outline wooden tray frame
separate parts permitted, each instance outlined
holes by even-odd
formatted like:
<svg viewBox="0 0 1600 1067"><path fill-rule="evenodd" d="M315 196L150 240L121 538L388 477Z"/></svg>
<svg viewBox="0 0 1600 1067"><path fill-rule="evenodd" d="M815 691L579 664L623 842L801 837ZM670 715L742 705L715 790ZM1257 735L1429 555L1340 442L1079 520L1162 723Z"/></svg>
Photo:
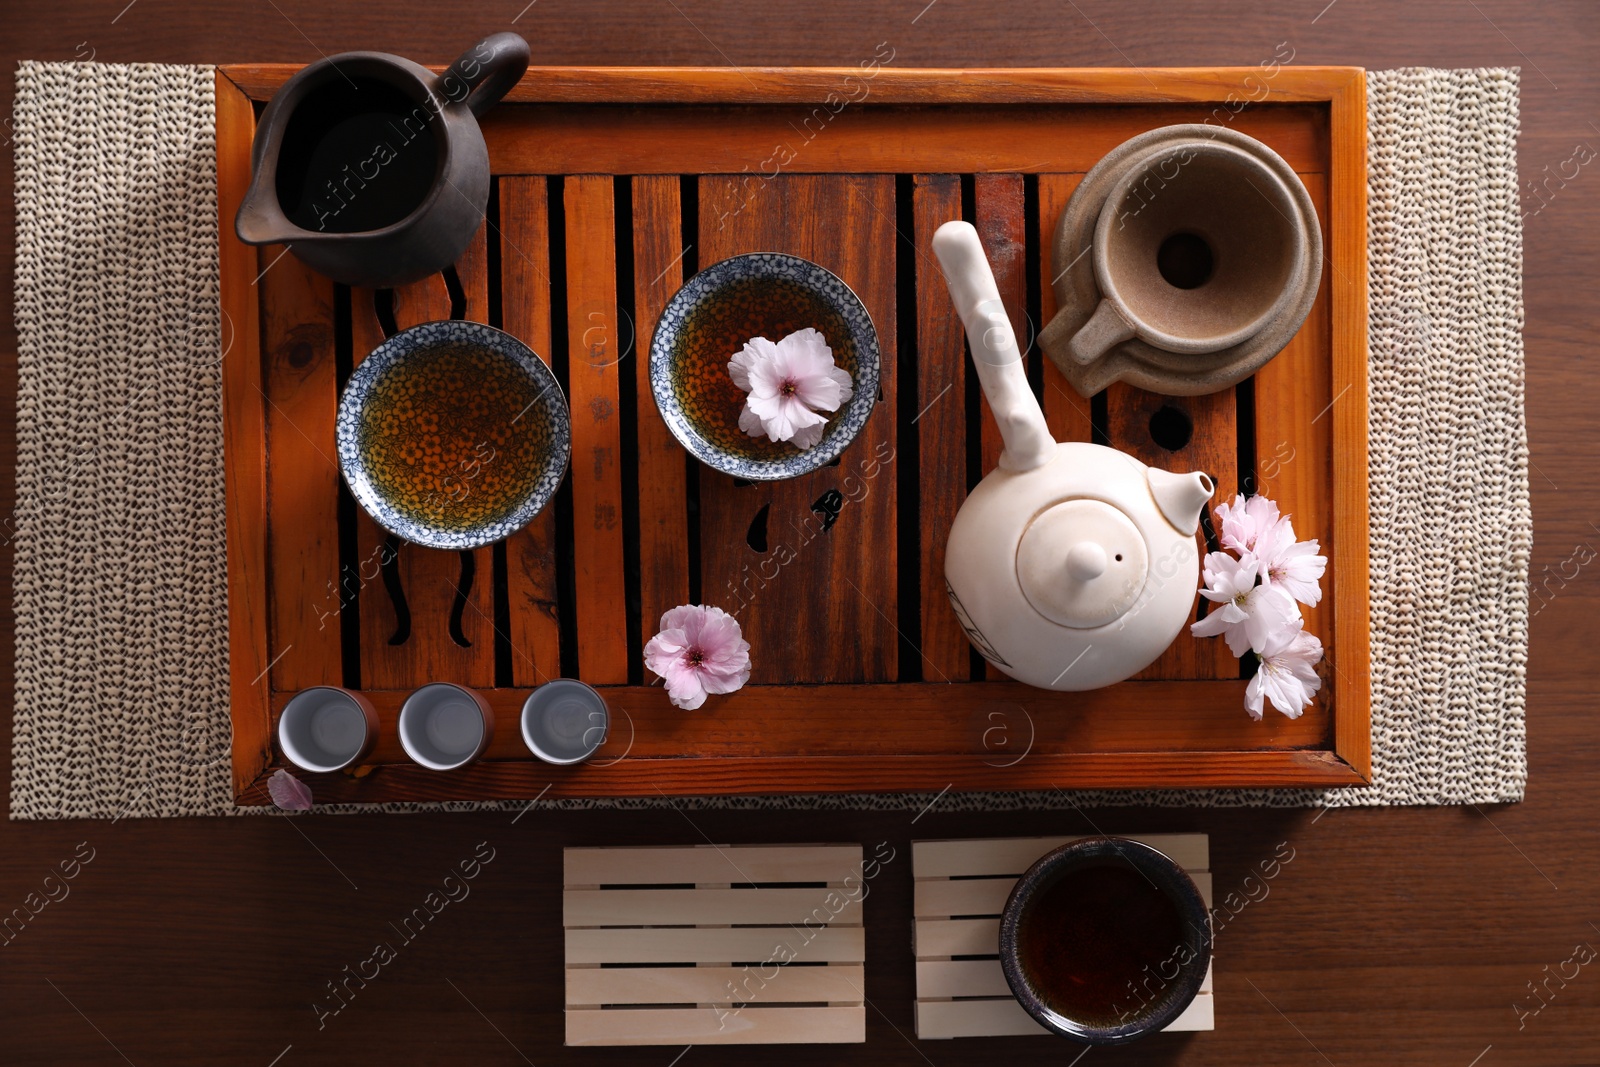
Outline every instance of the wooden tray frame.
<svg viewBox="0 0 1600 1067"><path fill-rule="evenodd" d="M1271 491L1323 538L1332 560L1326 598L1307 621L1331 648L1323 693L1303 720L1249 724L1239 709L1242 680L1185 680L1184 671L1217 672L1208 652L1185 644L1155 676L1088 694L1049 694L1004 681L751 686L700 714L692 744L673 747L687 720L651 685L628 685L621 622L579 635L586 679L608 687L618 723L600 757L581 768L547 768L523 752L514 719L528 685L492 690L500 726L488 759L464 771L441 775L407 764L391 735L407 687L450 675L450 662L417 664L428 675L369 689L386 727L373 775L327 776L315 783L319 802L976 789L1364 785L1370 777L1367 538L1365 78L1357 67L1173 69L915 70L876 66L854 126L838 125L788 172L971 175L985 239L1023 234L1021 212L982 214L1035 172L1041 242L1077 178L1106 150L1145 127L1206 117L1264 137L1284 130L1319 161L1326 258L1322 291L1303 335L1257 377L1255 474L1260 475L1266 433L1281 441L1269 462L1319 468L1312 493L1290 477ZM773 117L760 109L823 105L864 73L856 68L770 69L547 68L531 70L485 125L495 174L563 175L569 208L610 208L611 174L738 174L761 155ZM278 416L265 367L274 312L260 288L283 250L243 247L231 225L248 180L256 109L298 68L287 64L219 67L216 98L229 570L233 785L239 803L265 804L264 781L280 763L271 742L273 723L291 687L273 685L285 652L271 639L275 574L269 574L268 424ZM928 595L921 598L923 659L963 654L959 633ZM959 187L917 177L916 238L924 239L940 205L959 207ZM580 614L618 589L602 586L603 557L575 559ZM918 316L917 347L961 353L953 312L943 325ZM1112 434L1149 416L1132 390L1113 401ZM402 291L407 321L447 316L448 303ZM923 516L923 589L937 579L941 540ZM1008 300L1027 291L1020 252L996 271ZM603 179L591 179L597 116L611 122ZM579 507L620 499L616 484L579 484ZM1074 415L1045 403L1058 438L1072 435ZM582 285L585 248L568 246L569 284ZM588 382L568 387L573 406L606 400ZM1051 139L1049 118L1073 112L1074 136ZM518 330L508 309L504 323L544 353L536 323ZM645 606L672 603L670 583L646 591ZM939 447L937 418L919 427L923 448ZM917 297L933 299L939 282L918 272ZM528 640L555 649L554 621ZM665 446L641 424L640 454ZM382 336L356 322L356 349ZM982 451L991 464L998 442L986 425ZM635 204L657 186L634 177ZM461 266L483 253L483 232ZM1040 315L1054 310L1046 284ZM864 731L864 712L881 713Z"/></svg>

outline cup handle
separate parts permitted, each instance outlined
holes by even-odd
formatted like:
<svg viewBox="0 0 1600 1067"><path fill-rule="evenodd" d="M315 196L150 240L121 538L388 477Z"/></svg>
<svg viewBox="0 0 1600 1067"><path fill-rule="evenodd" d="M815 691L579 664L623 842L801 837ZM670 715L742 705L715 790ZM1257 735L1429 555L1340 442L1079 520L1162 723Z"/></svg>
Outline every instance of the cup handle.
<svg viewBox="0 0 1600 1067"><path fill-rule="evenodd" d="M475 116L480 116L515 86L527 69L530 55L528 43L516 33L500 32L487 37L461 55L435 82L435 92L451 104L465 104Z"/></svg>
<svg viewBox="0 0 1600 1067"><path fill-rule="evenodd" d="M1068 349L1074 361L1085 367L1094 362L1113 346L1136 335L1135 330L1111 300L1103 298L1089 320L1069 341Z"/></svg>

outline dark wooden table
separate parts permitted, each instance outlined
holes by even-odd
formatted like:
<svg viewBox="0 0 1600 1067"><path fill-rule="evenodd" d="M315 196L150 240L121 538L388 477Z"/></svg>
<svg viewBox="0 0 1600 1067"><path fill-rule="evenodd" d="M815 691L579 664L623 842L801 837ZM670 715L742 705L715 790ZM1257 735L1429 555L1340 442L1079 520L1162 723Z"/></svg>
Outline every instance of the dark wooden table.
<svg viewBox="0 0 1600 1067"><path fill-rule="evenodd" d="M1525 804L1491 808L1336 810L1115 810L997 815L657 811L418 816L0 823L0 912L19 905L61 861L92 854L69 890L0 951L0 1064L623 1063L989 1063L1004 1055L1070 1060L1077 1048L1044 1038L918 1043L912 1036L909 840L922 837L1092 831L1208 831L1218 894L1253 895L1218 936L1217 1029L1091 1055L1127 1063L1551 1065L1600 1063L1600 964L1551 979L1581 945L1600 945L1600 832L1595 799L1600 741L1592 699L1600 576L1576 565L1600 539L1600 482L1594 462L1600 370L1589 334L1600 290L1600 173L1585 167L1527 220L1525 266L1536 581L1558 591L1534 619L1529 677L1530 786ZM1523 67L1522 179L1540 182L1583 146L1600 145L1599 11L1590 0L1521 4L1506 0L1254 0L1248 3L1000 3L957 0L767 5L696 0L382 5L281 0L176 4L171 0L68 0L0 9L0 45L7 59L191 62L310 61L322 54L369 47L445 63L478 34L511 27L526 35L540 64L848 64L888 41L900 66L1255 64L1288 42L1298 63ZM889 841L897 851L867 900L869 1036L866 1046L573 1050L561 1047L560 847L573 844L710 841ZM482 841L495 851L466 900L449 907L337 1015L319 1018L312 1006L409 911ZM13 206L7 117L0 268L0 515L14 504L16 336L11 314ZM9 706L13 622L8 594L0 611L0 680ZM1244 881L1285 842L1295 857L1270 882ZM0 115L10 116L13 83L0 84ZM0 716L0 751L10 753L10 715ZM9 595L10 549L0 559Z"/></svg>

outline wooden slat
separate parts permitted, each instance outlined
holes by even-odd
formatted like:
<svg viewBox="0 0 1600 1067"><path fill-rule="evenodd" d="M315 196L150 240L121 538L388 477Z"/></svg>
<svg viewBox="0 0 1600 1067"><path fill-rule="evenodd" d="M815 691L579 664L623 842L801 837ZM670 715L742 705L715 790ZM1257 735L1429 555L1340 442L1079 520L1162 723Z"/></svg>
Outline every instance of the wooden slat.
<svg viewBox="0 0 1600 1067"><path fill-rule="evenodd" d="M779 175L751 186L736 179L709 177L700 179L700 262L704 267L735 253L779 250L811 259L841 277L863 301L877 328L881 357L879 401L875 412L835 466L785 481L739 486L730 476L702 468L699 481L702 600L735 613L752 648L752 680L759 682L891 681L897 672L896 517L895 189L892 175ZM844 500L835 525L825 532L811 506L832 489ZM747 546L751 520L768 504L768 552L763 556Z"/></svg>
<svg viewBox="0 0 1600 1067"><path fill-rule="evenodd" d="M231 744L233 793L244 802L265 803L266 797L247 799L271 757L268 664L268 585L261 563L265 560L267 528L265 441L258 294L253 282L262 266L256 251L237 240L233 223L250 181L250 147L254 132L254 112L249 99L220 71L215 81L218 221L220 248L221 361L228 571Z"/></svg>
<svg viewBox="0 0 1600 1067"><path fill-rule="evenodd" d="M393 292L393 309L397 327L402 330L414 325L431 321L451 319L451 300L447 285L442 274L435 274L414 283L395 288Z"/></svg>
<svg viewBox="0 0 1600 1067"><path fill-rule="evenodd" d="M313 784L320 803L528 798L712 795L821 794L840 792L937 792L941 790L1049 790L1053 788L1140 788L1159 781L1164 788L1355 786L1367 782L1335 753L1316 749L1249 751L1222 749L1184 752L1128 752L1037 754L999 770L991 760L970 756L679 756L652 759L626 758L614 764L555 769L532 760L486 760L445 776L413 764L384 764L382 771L358 780L345 775L317 776ZM264 788L271 766L260 772L246 792ZM248 798L251 804L266 804L265 793ZM1242 698L1243 682L1234 691Z"/></svg>
<svg viewBox="0 0 1600 1067"><path fill-rule="evenodd" d="M728 697L721 715L688 717L664 700L659 686L602 688L616 724L592 764L555 771L561 780L596 777L606 768L594 766L627 754L631 760L692 756L733 757L750 754L749 722L764 715L761 749L764 757L807 756L832 758L957 755L991 771L997 789L1039 756L1096 753L1192 753L1238 748L1253 742L1263 749L1302 749L1324 735L1328 724L1325 712L1310 708L1300 721L1280 717L1257 724L1239 710L1246 683L1236 679L1191 687L1179 682L1141 682L1084 693L1045 693L1014 683L993 683L993 688L969 690L936 682L890 688L862 685L840 686L826 705L818 705L815 690L804 686L750 686ZM367 691L380 720L380 736L371 759L378 763L404 761L394 726L408 690ZM529 689L498 689L485 694L501 722L515 722ZM497 731L485 758L516 760L527 753L517 730ZM1007 746L996 744L995 724L1004 724ZM274 694L272 707L276 715L290 694Z"/></svg>
<svg viewBox="0 0 1600 1067"><path fill-rule="evenodd" d="M1336 579L1333 500L1334 461L1333 432L1335 407L1352 401L1348 391L1335 404L1332 371L1326 356L1330 328L1331 271L1326 263L1318 292L1304 325L1286 347L1254 376L1258 398L1255 413L1256 491L1273 499L1283 513L1291 516L1298 539L1317 539L1330 562L1321 584L1325 599L1316 607L1301 606L1306 630L1323 641L1330 664L1338 661L1338 650L1334 645L1333 593ZM1301 177L1323 222L1325 247L1330 238L1326 222L1328 216L1327 181L1322 175Z"/></svg>
<svg viewBox="0 0 1600 1067"><path fill-rule="evenodd" d="M469 648L456 644L448 628L461 573L460 553L404 544L400 549L397 564L410 618L410 634L401 644L389 644L397 630L398 616L382 579L362 583L360 595L361 673L363 688L415 688L432 681L449 681L475 687L488 687L494 684L492 552L488 547L474 551L475 573L460 623ZM450 295L441 274L393 290L394 317L397 329L451 317ZM352 298L353 361L358 364L384 340L370 290L353 289ZM486 240L484 226L473 237L474 248L456 264L464 289L486 291L486 256L479 246ZM376 563L386 557L387 534L363 512L358 514L357 536L359 559Z"/></svg>
<svg viewBox="0 0 1600 1067"><path fill-rule="evenodd" d="M844 1043L865 1041L865 1012L863 1007L747 1007L731 1013L710 1008L686 1009L566 1010L566 1045L656 1045Z"/></svg>
<svg viewBox="0 0 1600 1067"><path fill-rule="evenodd" d="M916 1034L922 1040L968 1037L1024 1036L1042 1035L1048 1032L1031 1018L1014 998L990 1000L952 1001L919 1001L916 1005ZM1214 1029L1213 994L1199 994L1181 1016L1165 1028L1166 1032L1208 1031Z"/></svg>
<svg viewBox="0 0 1600 1067"><path fill-rule="evenodd" d="M1208 509L1233 497L1238 488L1238 461L1236 388L1202 396L1166 397L1117 382L1107 388L1108 430L1111 445L1153 467L1177 473L1201 470L1211 476L1217 488ZM1153 663L1134 677L1145 679L1202 679L1239 677L1239 663L1221 638L1194 638L1186 623L1167 650ZM1184 413L1193 423L1193 434L1185 446L1172 452L1153 441L1150 430L1151 417L1167 406ZM1197 531L1193 542L1196 561L1203 561L1206 550L1203 529ZM1196 619L1196 608L1191 606L1189 623ZM1150 559L1152 572L1160 561Z"/></svg>
<svg viewBox="0 0 1600 1067"><path fill-rule="evenodd" d="M966 359L963 346L963 327L951 303L945 281L930 248L933 233L943 223L961 217L961 189L958 175L916 175L913 180L916 298L920 540L921 550L921 641L922 675L926 681L955 681L970 678L970 645L950 604L944 572L944 550L952 521L966 494Z"/></svg>
<svg viewBox="0 0 1600 1067"><path fill-rule="evenodd" d="M587 967L566 969L566 1004L570 1006L596 1006L606 1004L674 1004L725 1005L748 1002L764 1006L791 1003L860 1004L864 996L864 967L858 963L821 966L784 966L773 975L771 968L701 967Z"/></svg>
<svg viewBox="0 0 1600 1067"><path fill-rule="evenodd" d="M613 179L606 175L584 174L565 180L568 378L572 426L572 466L569 474L573 497L577 645L580 677L593 684L626 683L628 654L625 609L621 483L621 419L618 384L621 333L617 316Z"/></svg>
<svg viewBox="0 0 1600 1067"><path fill-rule="evenodd" d="M918 957L938 957L992 955L997 954L1000 919L995 917L987 918L919 920L914 924L913 952Z"/></svg>
<svg viewBox="0 0 1600 1067"><path fill-rule="evenodd" d="M1007 982L1000 962L997 958L980 960L919 960L915 966L917 1000L922 1001L956 997L996 997L1011 998L1013 995ZM1213 966L1209 963L1200 988L1201 993L1212 993Z"/></svg>
<svg viewBox="0 0 1600 1067"><path fill-rule="evenodd" d="M1351 77L1334 87L1330 107L1331 143L1337 148L1330 174L1327 238L1331 294L1331 360L1335 395L1342 398L1329 415L1334 424L1332 454L1337 457L1332 484L1336 576L1324 586L1336 603L1333 669L1340 685L1336 721L1335 750L1365 779L1371 778L1368 494L1367 297L1366 223L1367 215L1366 156L1366 83L1363 77Z"/></svg>
<svg viewBox="0 0 1600 1067"><path fill-rule="evenodd" d="M969 917L1000 915L1017 880L1016 876L977 878L964 877L958 880L946 878L920 878L915 882L913 912L917 918L950 917L958 916Z"/></svg>
<svg viewBox="0 0 1600 1067"><path fill-rule="evenodd" d="M860 927L794 928L783 926L726 928L568 929L564 937L567 964L643 963L753 963L792 955L792 960L813 963L864 961L864 929Z"/></svg>
<svg viewBox="0 0 1600 1067"><path fill-rule="evenodd" d="M1084 172L1129 136L1129 121L1110 109L1040 106L906 108L868 107L846 111L821 124L796 108L676 106L665 119L662 108L582 105L529 105L495 108L481 121L495 174L579 174L590 172L633 174L711 173L744 174L867 173ZM1251 107L1230 118L1227 125L1270 144L1298 171L1324 170L1328 148L1314 133L1315 109L1304 104L1281 107ZM1181 123L1203 123L1215 109L1202 103L1152 106L1141 114L1140 125L1149 128ZM608 130L605 138L594 138L596 128Z"/></svg>
<svg viewBox="0 0 1600 1067"><path fill-rule="evenodd" d="M915 966L915 986L918 1001L945 999L956 997L1013 997L997 955L994 959L970 960L918 960Z"/></svg>
<svg viewBox="0 0 1600 1067"><path fill-rule="evenodd" d="M983 173L975 176L975 225L992 270L1000 296L1018 343L1019 352L1027 346L1031 334L1026 311L1026 241L1023 175L1015 173ZM986 398L981 398L981 472L986 475L997 466L1003 443Z"/></svg>
<svg viewBox="0 0 1600 1067"><path fill-rule="evenodd" d="M1053 280L1071 264L1054 265L1052 259L1056 228L1061 213L1085 175L1081 174L1043 174L1038 177L1039 231L1036 237L1040 250L1041 321L1036 325L1040 331L1052 320L1057 310ZM1092 440L1092 423L1089 399L1081 397L1049 358L1043 358L1043 406L1054 440L1088 442Z"/></svg>
<svg viewBox="0 0 1600 1067"><path fill-rule="evenodd" d="M635 347L630 360L635 375L638 467L638 520L642 633L653 634L664 611L688 602L688 521L685 492L687 455L668 430L654 401L649 372L649 350L659 315L683 282L683 263L687 250L683 247L679 180L674 176L640 176L633 179L634 289Z"/></svg>
<svg viewBox="0 0 1600 1067"><path fill-rule="evenodd" d="M504 329L521 340L549 365L552 355L547 182L542 178L503 178L498 180L500 216L502 319ZM560 675L560 642L555 547L555 507L547 506L529 525L506 540L509 623L513 682L520 686L536 685Z"/></svg>
<svg viewBox="0 0 1600 1067"><path fill-rule="evenodd" d="M615 848L569 848L564 851L564 886L587 886L645 884L815 882L838 884L853 874L859 877L862 866L861 845L787 845L783 846L735 846Z"/></svg>
<svg viewBox="0 0 1600 1067"><path fill-rule="evenodd" d="M983 876L1020 876L1042 855L1061 845L1084 839L1088 834L1055 838L1011 838L913 842L914 875L920 879ZM1148 835L1122 835L1161 851L1187 871L1209 870L1209 838L1203 834L1152 834Z"/></svg>
<svg viewBox="0 0 1600 1067"><path fill-rule="evenodd" d="M861 890L858 883L853 890L842 887L732 889L566 890L563 895L563 922L566 927L699 925L799 924L807 920L828 925L861 925ZM720 874L735 884L744 881L731 867Z"/></svg>
<svg viewBox="0 0 1600 1067"><path fill-rule="evenodd" d="M464 610L463 629L475 645L474 676L483 679L482 685L494 685L494 552L491 546L475 551L476 567L473 590ZM455 266L464 297L463 319L490 325L489 303L488 225L482 225L477 231ZM476 616L473 627L468 629L466 616ZM513 661L519 652L513 647Z"/></svg>
<svg viewBox="0 0 1600 1067"><path fill-rule="evenodd" d="M1023 176L1015 173L980 173L975 176L975 223L1020 350L1025 351L1031 335L1026 312L1026 236ZM1003 442L986 398L980 394L980 471L985 476L996 467L1003 448ZM1009 678L1002 669L986 660L983 665L984 677L992 680Z"/></svg>
<svg viewBox="0 0 1600 1067"><path fill-rule="evenodd" d="M313 686L342 684L341 609L353 605L357 586L341 584L337 513L340 476L334 432L338 388L334 345L334 285L276 245L262 249L262 263L271 265L260 278L268 453L267 488L272 521L266 538L270 592L270 644L275 656L270 673L272 689L294 691Z"/></svg>
<svg viewBox="0 0 1600 1067"><path fill-rule="evenodd" d="M964 876L956 879L934 879L920 876L914 887L914 915L919 918L999 916L1017 879L1011 876L975 878ZM1209 908L1211 901L1211 875L1208 871L1187 869Z"/></svg>
<svg viewBox="0 0 1600 1067"><path fill-rule="evenodd" d="M532 67L504 99L514 103L614 104L647 101L658 103L834 103L842 94L860 99L859 83L870 80L870 100L875 104L1131 104L1156 105L1185 100L1219 102L1260 93L1261 67L1079 68L917 68L895 65L894 49L877 48L867 67L768 68L608 66ZM1284 66L1267 84L1261 103L1325 102L1361 82L1363 71L1355 66ZM302 67L297 64L232 64L219 69L256 100L266 100ZM1237 113L1236 120L1280 109L1251 107ZM429 68L437 73L446 69L436 64Z"/></svg>

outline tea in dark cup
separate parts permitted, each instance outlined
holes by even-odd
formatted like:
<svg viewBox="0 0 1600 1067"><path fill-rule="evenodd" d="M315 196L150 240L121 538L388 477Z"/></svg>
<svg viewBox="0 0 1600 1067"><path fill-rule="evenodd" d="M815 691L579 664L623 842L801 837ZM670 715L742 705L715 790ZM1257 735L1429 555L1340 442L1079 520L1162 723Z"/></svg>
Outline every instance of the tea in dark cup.
<svg viewBox="0 0 1600 1067"><path fill-rule="evenodd" d="M1016 884L1002 919L1000 955L1005 975L1020 1003L1048 1030L1093 1044L1119 1044L1165 1027L1180 1015L1197 993L1210 960L1210 935L1204 901L1184 870L1158 850L1130 840L1099 838L1073 842L1045 856Z"/></svg>

